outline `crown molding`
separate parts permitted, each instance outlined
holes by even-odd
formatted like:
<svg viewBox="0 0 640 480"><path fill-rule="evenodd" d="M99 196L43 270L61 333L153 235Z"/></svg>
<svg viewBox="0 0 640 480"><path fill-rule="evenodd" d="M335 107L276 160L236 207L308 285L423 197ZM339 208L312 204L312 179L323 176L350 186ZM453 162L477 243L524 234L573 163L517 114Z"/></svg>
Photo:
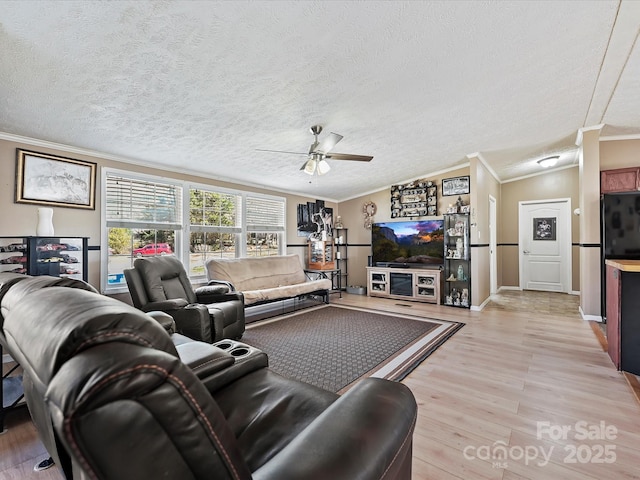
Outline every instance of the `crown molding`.
<svg viewBox="0 0 640 480"><path fill-rule="evenodd" d="M600 141L611 141L632 140L640 140L640 134L627 134L625 135L614 135L602 136L600 137Z"/></svg>
<svg viewBox="0 0 640 480"><path fill-rule="evenodd" d="M410 179L408 179L394 183L395 184L402 184L409 183L416 180L427 178L431 176L437 176L446 173L464 168L470 166L470 162L465 162L465 163L456 165L456 166L421 175ZM389 186L385 187L386 188L372 190L355 196L349 197L339 200L339 202L342 202L351 200L365 196L374 194L383 191L387 190Z"/></svg>
<svg viewBox="0 0 640 480"><path fill-rule="evenodd" d="M594 131L601 131L605 124L599 124L589 127L585 127L578 129L578 131L575 143L578 146L582 146L583 139L583 135L585 132Z"/></svg>
<svg viewBox="0 0 640 480"><path fill-rule="evenodd" d="M167 166L106 153L84 148L67 145L8 133L4 132L0 132L0 140L4 140L31 146L47 148L66 153L82 155L105 160L115 161L129 165L133 165L152 169L162 171L194 176L199 178L212 180L239 186L250 187L262 190L294 196L314 198L330 202L338 203L339 200L331 198L322 198L313 196L311 191L308 195L283 189L268 187L264 185L247 182L242 183L235 179L216 175L216 176L209 175L193 170L181 168L172 168Z"/></svg>
<svg viewBox="0 0 640 480"><path fill-rule="evenodd" d="M547 169L543 171L514 178L506 180L502 182L504 184L522 180L543 175L550 173L572 168L576 168L579 166L576 164L570 164L572 165L559 166L561 167L551 169Z"/></svg>

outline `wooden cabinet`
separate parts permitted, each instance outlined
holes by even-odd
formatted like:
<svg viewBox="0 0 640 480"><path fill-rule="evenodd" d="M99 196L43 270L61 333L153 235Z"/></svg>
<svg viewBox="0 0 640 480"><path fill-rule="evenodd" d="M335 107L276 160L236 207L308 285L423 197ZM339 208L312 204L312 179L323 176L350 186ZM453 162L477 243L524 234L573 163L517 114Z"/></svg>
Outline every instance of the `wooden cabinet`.
<svg viewBox="0 0 640 480"><path fill-rule="evenodd" d="M633 167L627 168L601 171L601 193L610 193L634 191L640 190L640 167Z"/></svg>
<svg viewBox="0 0 640 480"><path fill-rule="evenodd" d="M373 267L367 267L368 285L367 292L369 296L374 296L399 299L404 299L431 303L440 304L441 286L441 273L440 269L424 269Z"/></svg>
<svg viewBox="0 0 640 480"><path fill-rule="evenodd" d="M617 369L640 375L640 318L638 314L640 307L640 260L606 260L607 285L606 289L607 307L607 334L608 352Z"/></svg>

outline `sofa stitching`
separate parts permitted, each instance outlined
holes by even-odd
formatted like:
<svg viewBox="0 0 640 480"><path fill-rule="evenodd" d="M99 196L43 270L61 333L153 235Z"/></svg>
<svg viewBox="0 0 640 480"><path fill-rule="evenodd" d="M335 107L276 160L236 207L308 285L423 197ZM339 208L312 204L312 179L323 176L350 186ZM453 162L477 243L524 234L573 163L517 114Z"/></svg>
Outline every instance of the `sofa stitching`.
<svg viewBox="0 0 640 480"><path fill-rule="evenodd" d="M230 457L208 419L186 386L180 379L173 375L167 370L159 367L156 365L144 364L138 366L113 373L99 382L86 393L85 398L88 398L98 390L113 380L140 370L154 370L160 373L179 387L185 397L188 398L192 407L206 426L213 441L217 445L233 475L237 479L241 479ZM98 477L89 464L81 451L71 428L71 424L79 408L75 407L63 424L68 437L72 439L71 444L73 449L80 460L84 470L90 473L91 477L97 479Z"/></svg>
<svg viewBox="0 0 640 480"><path fill-rule="evenodd" d="M130 332L108 332L95 335L85 340L80 344L77 347L74 352L76 354L81 351L88 346L94 344L94 343L106 338L113 337L121 338L124 337L129 337L140 342L145 346L149 347L153 347L152 343L148 340L141 336Z"/></svg>

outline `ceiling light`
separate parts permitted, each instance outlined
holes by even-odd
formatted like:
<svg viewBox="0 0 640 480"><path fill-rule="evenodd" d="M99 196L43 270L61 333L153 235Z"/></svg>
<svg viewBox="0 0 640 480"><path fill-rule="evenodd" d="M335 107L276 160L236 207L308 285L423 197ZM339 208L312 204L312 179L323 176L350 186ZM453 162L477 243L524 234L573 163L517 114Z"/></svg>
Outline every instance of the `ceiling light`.
<svg viewBox="0 0 640 480"><path fill-rule="evenodd" d="M314 154L305 164L302 170L309 175L313 175L316 173L319 175L323 175L327 173L331 168L329 164L319 155Z"/></svg>
<svg viewBox="0 0 640 480"><path fill-rule="evenodd" d="M330 166L327 161L323 159L319 161L317 165L317 169L318 175L323 175L330 171Z"/></svg>
<svg viewBox="0 0 640 480"><path fill-rule="evenodd" d="M537 162L541 167L546 168L550 167L555 166L559 158L560 158L559 155L554 155L556 156L552 156L546 157L537 161Z"/></svg>
<svg viewBox="0 0 640 480"><path fill-rule="evenodd" d="M306 163L303 170L306 174L311 175L315 174L316 166L316 161L313 157L306 162Z"/></svg>

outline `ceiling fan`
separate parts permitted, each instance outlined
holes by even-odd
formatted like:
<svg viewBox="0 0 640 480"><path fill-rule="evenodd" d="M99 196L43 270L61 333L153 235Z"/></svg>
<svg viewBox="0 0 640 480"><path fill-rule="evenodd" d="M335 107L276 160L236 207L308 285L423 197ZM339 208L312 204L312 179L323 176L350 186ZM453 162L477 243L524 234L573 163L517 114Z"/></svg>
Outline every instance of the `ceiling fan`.
<svg viewBox="0 0 640 480"><path fill-rule="evenodd" d="M276 152L281 153L305 155L309 156L300 169L310 175L318 174L319 175L324 175L330 170L330 166L326 160L328 159L337 160L359 161L368 162L372 160L372 156L336 153L329 153L333 148L344 136L335 133L331 133L320 143L318 137L323 128L319 125L310 126L310 131L314 136L314 140L309 149L308 153L293 152L285 151L261 149L256 149L259 151Z"/></svg>

